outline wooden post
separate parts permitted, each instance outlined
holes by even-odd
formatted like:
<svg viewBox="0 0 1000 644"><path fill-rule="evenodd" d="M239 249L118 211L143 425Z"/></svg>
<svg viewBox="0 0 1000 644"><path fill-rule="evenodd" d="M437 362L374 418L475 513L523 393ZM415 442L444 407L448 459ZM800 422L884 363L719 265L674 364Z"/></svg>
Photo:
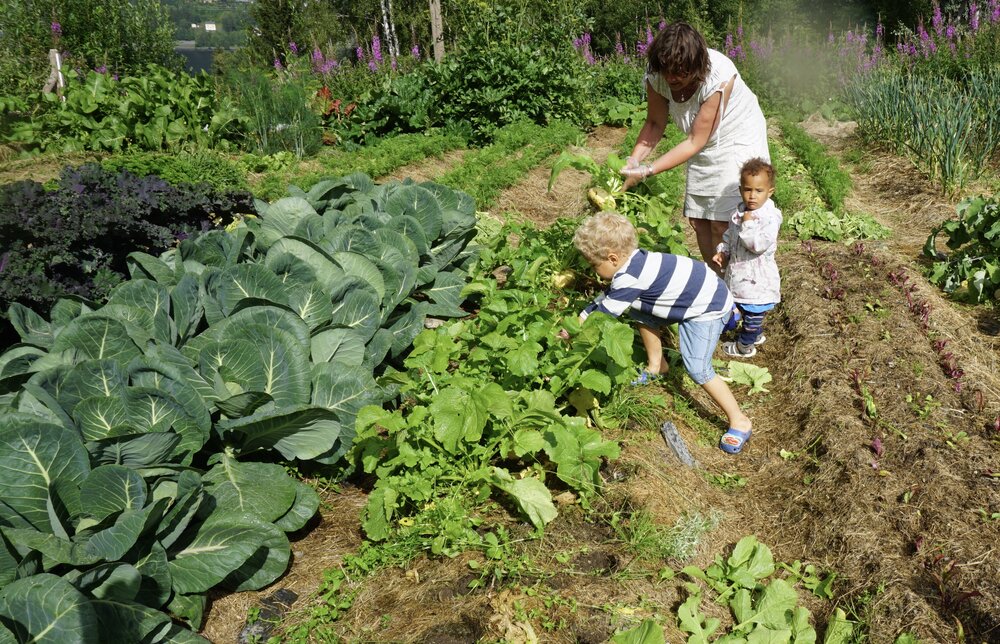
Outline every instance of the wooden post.
<svg viewBox="0 0 1000 644"><path fill-rule="evenodd" d="M440 0L430 0L431 25L433 45L434 57L436 62L442 62L444 55L444 40L441 12Z"/></svg>
<svg viewBox="0 0 1000 644"><path fill-rule="evenodd" d="M63 90L65 86L64 78L61 72L61 57L59 51L54 48L49 50L50 74L43 89L44 94L55 90L60 97L63 98Z"/></svg>

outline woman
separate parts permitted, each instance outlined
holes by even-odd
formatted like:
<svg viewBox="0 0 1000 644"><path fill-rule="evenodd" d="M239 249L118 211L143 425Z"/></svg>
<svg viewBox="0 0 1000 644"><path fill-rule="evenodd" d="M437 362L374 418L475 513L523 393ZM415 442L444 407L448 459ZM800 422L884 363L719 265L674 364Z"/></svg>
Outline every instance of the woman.
<svg viewBox="0 0 1000 644"><path fill-rule="evenodd" d="M687 23L674 23L664 28L655 38L648 51L648 66L645 78L648 104L647 118L622 174L626 177L625 187L629 188L648 176L688 163L684 213L694 228L701 256L715 269L719 268L710 262L727 227L729 218L741 202L738 181L743 163L755 156L769 161L765 119L756 97L743 81L731 60L721 53L708 48L704 37ZM668 116L688 137L651 163L641 164L663 136Z"/></svg>

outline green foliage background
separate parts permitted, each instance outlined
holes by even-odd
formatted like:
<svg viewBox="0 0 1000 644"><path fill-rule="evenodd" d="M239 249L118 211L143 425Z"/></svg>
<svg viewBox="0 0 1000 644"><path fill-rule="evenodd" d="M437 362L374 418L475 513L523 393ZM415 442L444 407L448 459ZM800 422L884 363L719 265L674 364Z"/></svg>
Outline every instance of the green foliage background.
<svg viewBox="0 0 1000 644"><path fill-rule="evenodd" d="M103 65L112 71L121 74L151 63L174 66L177 60L173 50L173 30L166 10L159 0L5 0L0 15L0 95L10 94L21 95L40 91L49 74L48 50L53 47L68 53L65 63L68 67L94 68ZM54 38L52 26L55 21L61 26L61 36Z"/></svg>

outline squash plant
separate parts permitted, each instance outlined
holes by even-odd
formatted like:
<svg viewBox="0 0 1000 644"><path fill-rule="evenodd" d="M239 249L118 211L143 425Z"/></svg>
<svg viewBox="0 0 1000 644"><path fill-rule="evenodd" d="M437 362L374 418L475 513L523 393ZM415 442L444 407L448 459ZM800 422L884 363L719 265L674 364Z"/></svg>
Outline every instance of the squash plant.
<svg viewBox="0 0 1000 644"><path fill-rule="evenodd" d="M317 495L270 460L337 462L352 444L356 413L367 404L381 404L389 395L372 380L385 356L402 354L422 328L425 315L460 315L465 268L473 257L467 246L476 230L472 199L437 184L393 183L378 187L364 174L321 182L308 191L257 208L262 215L228 231L209 231L157 257L138 252L129 255L131 278L114 289L104 307L81 299L59 299L46 319L23 306L13 305L8 314L22 341L0 357L0 641L80 639L97 642L125 635L128 641L195 641L201 638L171 621L171 616L199 628L210 588L257 589L284 573L289 557L288 532L301 528L319 507Z"/></svg>

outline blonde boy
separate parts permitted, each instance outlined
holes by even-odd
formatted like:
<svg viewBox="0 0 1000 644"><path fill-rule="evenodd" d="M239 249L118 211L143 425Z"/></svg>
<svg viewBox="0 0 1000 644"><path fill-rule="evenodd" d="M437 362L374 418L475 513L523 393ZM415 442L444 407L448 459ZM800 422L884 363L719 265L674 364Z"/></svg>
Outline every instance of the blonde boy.
<svg viewBox="0 0 1000 644"><path fill-rule="evenodd" d="M720 448L730 453L738 453L751 435L751 421L742 411L727 384L713 371L712 358L722 330L734 307L733 299L726 285L705 263L681 256L638 249L636 231L627 218L615 212L601 212L586 219L575 233L574 244L600 277L611 282L606 291L580 313L581 321L596 310L617 317L627 310L637 323L647 357L647 365L633 384L645 384L657 378L666 371L660 332L664 326L678 322L679 348L685 368L690 377L706 391L728 417L729 428L720 441Z"/></svg>

